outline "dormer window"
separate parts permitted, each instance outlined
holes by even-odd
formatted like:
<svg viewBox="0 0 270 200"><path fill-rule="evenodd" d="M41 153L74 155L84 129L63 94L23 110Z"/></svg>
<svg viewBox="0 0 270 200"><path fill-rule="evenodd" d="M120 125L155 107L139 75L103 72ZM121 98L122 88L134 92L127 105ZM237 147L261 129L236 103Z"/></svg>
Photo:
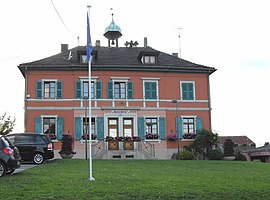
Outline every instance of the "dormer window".
<svg viewBox="0 0 270 200"><path fill-rule="evenodd" d="M88 63L87 56L88 55L81 55L81 63Z"/></svg>
<svg viewBox="0 0 270 200"><path fill-rule="evenodd" d="M141 62L144 64L155 64L156 62L156 57L152 55L144 55L143 57L142 55Z"/></svg>

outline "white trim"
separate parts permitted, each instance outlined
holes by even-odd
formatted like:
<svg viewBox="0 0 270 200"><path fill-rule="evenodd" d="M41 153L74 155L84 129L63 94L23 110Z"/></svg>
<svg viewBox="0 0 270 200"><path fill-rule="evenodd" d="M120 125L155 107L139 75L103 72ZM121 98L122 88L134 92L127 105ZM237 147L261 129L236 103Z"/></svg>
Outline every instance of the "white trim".
<svg viewBox="0 0 270 200"><path fill-rule="evenodd" d="M109 77L114 81L128 81L130 78L131 77Z"/></svg>
<svg viewBox="0 0 270 200"><path fill-rule="evenodd" d="M148 81L153 80L160 80L160 78L150 77L141 77L141 80L150 80Z"/></svg>
<svg viewBox="0 0 270 200"><path fill-rule="evenodd" d="M89 81L88 76L79 76L79 79L82 80L87 80L88 82L88 79ZM92 76L91 78L91 82L93 79L95 81L100 77L96 76Z"/></svg>
<svg viewBox="0 0 270 200"><path fill-rule="evenodd" d="M42 82L57 82L59 80L57 79L41 79Z"/></svg>

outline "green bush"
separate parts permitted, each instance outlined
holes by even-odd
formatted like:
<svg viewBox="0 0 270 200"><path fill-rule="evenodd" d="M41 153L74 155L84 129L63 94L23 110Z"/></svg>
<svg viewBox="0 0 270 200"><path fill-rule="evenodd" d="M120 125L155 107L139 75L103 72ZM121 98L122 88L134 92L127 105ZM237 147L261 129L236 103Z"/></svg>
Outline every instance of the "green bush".
<svg viewBox="0 0 270 200"><path fill-rule="evenodd" d="M194 156L192 152L186 150L182 150L181 152L180 150L180 160L193 160L194 158Z"/></svg>
<svg viewBox="0 0 270 200"><path fill-rule="evenodd" d="M208 151L208 156L209 160L222 160L222 151L221 151L218 149L213 149Z"/></svg>
<svg viewBox="0 0 270 200"><path fill-rule="evenodd" d="M236 155L235 160L242 161L247 161L246 157L242 154L239 152L237 152Z"/></svg>

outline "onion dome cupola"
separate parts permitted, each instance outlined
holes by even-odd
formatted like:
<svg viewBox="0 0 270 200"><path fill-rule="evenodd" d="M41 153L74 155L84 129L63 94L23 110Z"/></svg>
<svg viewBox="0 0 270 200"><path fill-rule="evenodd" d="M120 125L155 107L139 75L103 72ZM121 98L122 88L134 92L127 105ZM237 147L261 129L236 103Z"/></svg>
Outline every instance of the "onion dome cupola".
<svg viewBox="0 0 270 200"><path fill-rule="evenodd" d="M118 37L119 39L122 35L120 27L116 25L113 18L113 13L112 16L112 21L110 25L106 27L104 35L108 40L108 46L110 47L112 45L116 45L117 48L118 46Z"/></svg>

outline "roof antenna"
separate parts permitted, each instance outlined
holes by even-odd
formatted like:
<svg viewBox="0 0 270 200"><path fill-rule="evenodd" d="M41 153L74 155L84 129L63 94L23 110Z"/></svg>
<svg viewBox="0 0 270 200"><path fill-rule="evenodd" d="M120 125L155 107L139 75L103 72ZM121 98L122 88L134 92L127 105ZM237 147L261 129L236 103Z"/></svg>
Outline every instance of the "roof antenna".
<svg viewBox="0 0 270 200"><path fill-rule="evenodd" d="M180 40L181 38L180 34L180 30L182 30L182 29L180 26L178 29L177 27L178 32L179 44L179 57L181 60L181 40Z"/></svg>
<svg viewBox="0 0 270 200"><path fill-rule="evenodd" d="M77 35L78 47L80 42L79 40L81 38L78 36Z"/></svg>

